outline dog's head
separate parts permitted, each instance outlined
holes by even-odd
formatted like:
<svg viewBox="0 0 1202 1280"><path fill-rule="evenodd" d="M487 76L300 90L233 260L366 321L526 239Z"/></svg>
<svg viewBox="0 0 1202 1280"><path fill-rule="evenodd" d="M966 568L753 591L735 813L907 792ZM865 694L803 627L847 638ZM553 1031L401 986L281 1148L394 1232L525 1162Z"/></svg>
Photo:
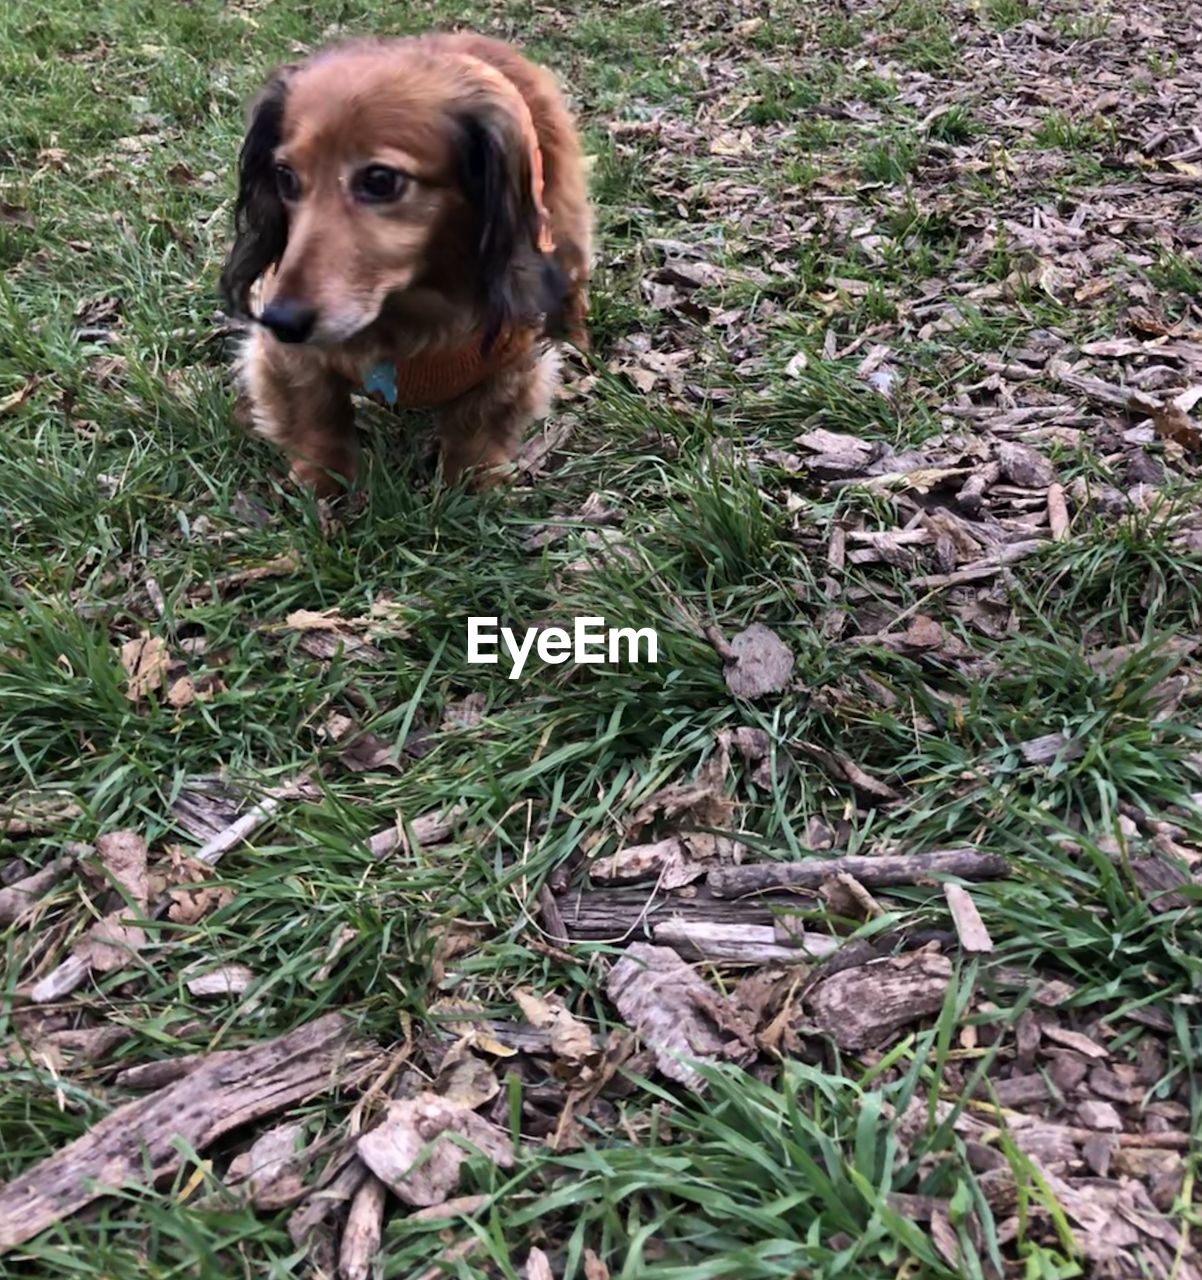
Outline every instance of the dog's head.
<svg viewBox="0 0 1202 1280"><path fill-rule="evenodd" d="M253 105L241 154L235 218L236 238L222 275L222 287L233 311L248 315L252 285L274 267L269 303L257 317L284 341L337 344L364 333L400 298L421 298L437 309L471 310L489 342L505 327L553 320L562 300L563 282L551 255L543 251L529 119L514 87L487 66L416 40L342 46L274 73Z"/></svg>

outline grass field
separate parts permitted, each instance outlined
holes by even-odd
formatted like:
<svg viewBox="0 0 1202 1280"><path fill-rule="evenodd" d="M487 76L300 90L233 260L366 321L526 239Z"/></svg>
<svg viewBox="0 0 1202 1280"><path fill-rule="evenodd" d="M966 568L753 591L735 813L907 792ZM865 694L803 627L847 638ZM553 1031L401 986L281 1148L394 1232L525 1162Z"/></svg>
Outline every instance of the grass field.
<svg viewBox="0 0 1202 1280"><path fill-rule="evenodd" d="M155 1188L137 1178L0 1257L2 1274L99 1277L332 1275L341 1205L306 1239L283 1207L257 1208L228 1175L229 1160L280 1119L302 1122L300 1181L311 1193L395 1086L466 1097L519 1143L512 1169L475 1155L442 1218L389 1202L378 1276L719 1278L1197 1276L1202 852L1199 625L1202 310L1199 4L917 0L883 3L494 5L68 0L0 11L0 714L4 884L117 830L148 843L153 897L201 838L181 815L199 793L231 816L274 787L280 808L209 873L203 906L146 921L142 947L48 1004L29 997L114 902L92 854L0 928L0 1180L21 1176L138 1093L122 1071L182 1055L249 1047L339 1009L384 1054L375 1096L333 1080L303 1103L181 1158ZM586 131L598 225L592 362L574 361L552 448L527 484L478 499L436 484L428 430L366 406L363 492L321 509L280 483L278 457L233 425L227 373L234 335L216 308L244 104L268 68L339 33L472 26L516 40L559 72ZM962 951L938 883L795 897L806 927L888 955L933 945L951 962L933 1004L875 1046L848 1049L805 1001L825 972L788 964L696 970L739 1013L742 1049L704 1067L705 1088L677 1086L622 1031L607 975L630 934L577 936L571 912L592 860L688 826L668 813L638 833L639 808L697 773L721 800L695 823L736 841L746 862L971 846L1006 858L1010 874L970 887L994 949ZM467 663L467 616L525 626L591 615L660 633L660 662L613 669L531 665L519 680ZM719 649L754 622L772 629L795 659L788 687L750 701L731 693ZM585 1061L531 1040L516 992L559 999L604 1045ZM451 839L372 858L371 834L459 805ZM144 697L130 695L131 640L153 655ZM544 886L558 898L568 938L547 933ZM193 977L224 972L230 992L198 995ZM325 634L287 621L299 611L328 611ZM442 1058L455 1042L472 1087Z"/></svg>

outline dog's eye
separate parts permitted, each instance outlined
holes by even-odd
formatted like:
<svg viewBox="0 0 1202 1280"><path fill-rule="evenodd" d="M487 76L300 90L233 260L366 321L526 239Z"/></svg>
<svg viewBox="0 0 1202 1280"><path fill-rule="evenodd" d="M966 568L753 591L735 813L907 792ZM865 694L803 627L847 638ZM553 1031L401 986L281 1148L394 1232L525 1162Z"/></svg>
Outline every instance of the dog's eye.
<svg viewBox="0 0 1202 1280"><path fill-rule="evenodd" d="M295 201L300 200L302 192L300 181L294 170L287 165L279 164L275 166L275 176L278 193L284 200Z"/></svg>
<svg viewBox="0 0 1202 1280"><path fill-rule="evenodd" d="M352 177L351 190L355 198L364 203L387 203L399 200L407 184L407 176L397 169L382 165L370 165L359 171Z"/></svg>

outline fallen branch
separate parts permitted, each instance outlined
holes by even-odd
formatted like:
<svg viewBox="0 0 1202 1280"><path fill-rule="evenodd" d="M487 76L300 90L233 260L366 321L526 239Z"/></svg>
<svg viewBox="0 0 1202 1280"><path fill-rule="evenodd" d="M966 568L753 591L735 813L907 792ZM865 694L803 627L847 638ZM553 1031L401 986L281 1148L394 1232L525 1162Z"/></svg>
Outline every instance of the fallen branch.
<svg viewBox="0 0 1202 1280"><path fill-rule="evenodd" d="M934 876L953 876L970 880L1002 878L1009 874L1009 864L1002 857L967 847L918 854L871 856L849 856L826 859L815 858L799 863L766 863L719 867L709 872L706 882L711 893L718 898L733 898L743 895L790 888L818 888L824 880L841 873L851 874L863 884L876 886L910 884Z"/></svg>
<svg viewBox="0 0 1202 1280"><path fill-rule="evenodd" d="M354 1047L351 1022L334 1012L276 1039L228 1055L215 1056L169 1086L116 1109L84 1134L0 1189L0 1254L18 1246L111 1190L132 1182L154 1184L178 1171L188 1150L201 1151L230 1130L300 1102L337 1084L354 1084L368 1071L370 1055Z"/></svg>

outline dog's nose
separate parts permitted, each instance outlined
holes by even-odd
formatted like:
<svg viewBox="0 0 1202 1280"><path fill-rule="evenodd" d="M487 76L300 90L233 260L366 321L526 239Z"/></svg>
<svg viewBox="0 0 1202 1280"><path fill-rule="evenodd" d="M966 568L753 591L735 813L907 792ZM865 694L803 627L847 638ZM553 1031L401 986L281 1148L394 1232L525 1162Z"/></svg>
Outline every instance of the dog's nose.
<svg viewBox="0 0 1202 1280"><path fill-rule="evenodd" d="M281 341L289 343L302 343L311 335L316 317L316 310L305 303L288 299L278 299L272 301L264 310L260 317L261 322Z"/></svg>

